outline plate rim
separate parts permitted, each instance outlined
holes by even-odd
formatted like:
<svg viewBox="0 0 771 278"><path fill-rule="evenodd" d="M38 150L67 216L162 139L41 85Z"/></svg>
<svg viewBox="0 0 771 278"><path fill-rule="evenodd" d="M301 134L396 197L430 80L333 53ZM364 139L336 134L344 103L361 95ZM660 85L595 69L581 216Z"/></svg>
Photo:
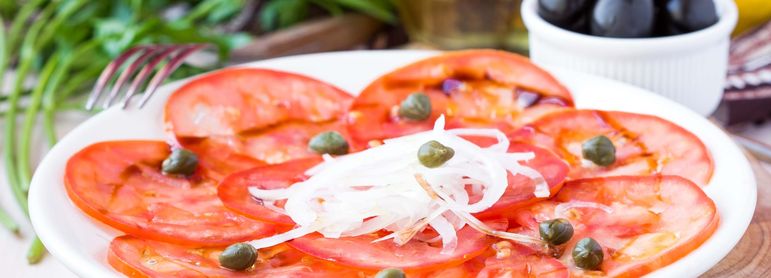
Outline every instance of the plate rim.
<svg viewBox="0 0 771 278"><path fill-rule="evenodd" d="M100 277L113 276L118 273L107 264L106 257L97 264L105 265L107 269L101 268L88 257L72 255L77 253L67 249L67 240L56 234L46 221L47 214L45 210L46 204L41 202L46 186L64 186L60 177L60 183L53 185L46 185L44 175L51 172L50 168L60 165L57 169L62 169L69 157L63 158L55 157L69 146L89 139L75 138L83 130L96 126L117 114L118 107L112 107L89 118L70 131L44 157L33 177L29 195L29 207L32 224L41 240L53 256L74 273L86 277ZM728 136L725 132L706 119L681 105L647 90L617 81L593 75L560 68L546 67L548 71L560 80L568 76L574 76L565 80L584 78L598 81L600 85L623 88L626 92L622 94L642 95L663 105L679 111L690 118L698 117L700 124L721 138L715 139L727 142L724 147L729 148L728 152L741 155L737 160L738 168L744 168L744 177L749 172L751 180L743 181L749 183L747 197L751 200L740 214L743 218L735 221L739 227L732 227L732 231L741 230L741 234L734 232L721 249L716 251L720 254L701 260L699 264L679 265L683 260L693 254L695 250L685 257L669 265L652 272L650 276L689 275L699 275L710 269L726 256L741 239L749 225L755 210L757 198L757 184L748 161L739 148ZM318 53L283 57L252 62L230 66L225 68L243 67L280 68L284 65L300 64L305 60L311 61L315 59L332 59L338 56L384 56L395 55L413 61L440 53L439 51L417 50L361 50ZM163 85L156 94L156 99L163 95L163 103L173 90L195 78L210 72ZM709 241L716 240L714 234L697 249L702 249ZM63 198L75 209L68 197ZM577 101L577 107L581 106L582 101ZM393 69L377 69L387 72ZM332 84L341 88L340 84ZM721 212L721 225L723 221Z"/></svg>

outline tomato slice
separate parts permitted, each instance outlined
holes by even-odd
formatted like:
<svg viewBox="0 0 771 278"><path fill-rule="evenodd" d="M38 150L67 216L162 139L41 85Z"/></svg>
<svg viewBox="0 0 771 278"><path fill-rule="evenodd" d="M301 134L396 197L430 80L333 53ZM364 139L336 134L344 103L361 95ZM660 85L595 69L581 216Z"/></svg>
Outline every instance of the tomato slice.
<svg viewBox="0 0 771 278"><path fill-rule="evenodd" d="M221 164L225 166L208 168L223 171L222 176L253 166L254 162L244 163L232 164L231 157L245 157L272 164L294 159L318 155L308 149L307 143L314 135L326 131L337 131L347 136L343 117L353 98L349 94L329 84L300 75L264 69L238 68L218 71L198 78L187 83L171 95L165 107L165 121L170 131L175 135L182 146L198 151L209 164Z"/></svg>
<svg viewBox="0 0 771 278"><path fill-rule="evenodd" d="M551 111L573 106L573 102L569 91L547 72L533 64L526 58L512 53L490 50L468 50L448 53L419 61L396 70L381 77L372 83L354 100L348 118L351 135L358 146L365 146L369 141L395 137L430 129L436 118L443 114L447 117L447 127L466 126L495 126L507 132L512 131L523 123ZM432 111L429 119L418 121L403 120L398 117L398 106L408 95L415 92L423 92L431 98Z"/></svg>
<svg viewBox="0 0 771 278"><path fill-rule="evenodd" d="M345 268L326 262L314 259L284 245L259 250L258 260L253 268L243 271L231 271L220 267L218 257L225 247L194 248L181 246L162 242L146 240L130 236L122 236L116 238L111 242L108 254L108 261L113 268L129 277L151 277L155 278L170 277L292 277L296 278L303 277L331 278L348 277L359 277L364 276L362 272Z"/></svg>
<svg viewBox="0 0 771 278"><path fill-rule="evenodd" d="M561 261L543 254L539 254L532 249L518 244L512 244L509 256L502 258L498 258L491 256L486 259L484 268L478 272L477 278L527 278L531 277L556 278L565 278L570 277L568 268Z"/></svg>
<svg viewBox="0 0 771 278"><path fill-rule="evenodd" d="M554 154L547 150L527 144L515 143L510 145L508 152L534 152L535 158L529 161L524 162L523 165L530 167L540 172L549 187L551 197L558 192L569 170L568 165ZM534 196L536 181L522 175L515 176L508 173L508 182L509 186L502 197L490 208L475 215L480 218L495 217L506 214L516 208L528 205L544 198L538 198Z"/></svg>
<svg viewBox="0 0 771 278"><path fill-rule="evenodd" d="M681 127L658 117L624 112L588 110L573 110L548 115L519 131L515 137L554 151L568 162L571 166L569 177L575 179L604 176L661 174L666 175L680 175L702 186L708 183L714 167L712 159L704 144L694 135ZM616 162L608 167L600 167L591 162L582 160L582 145L586 140L599 135L604 135L610 138L616 148Z"/></svg>
<svg viewBox="0 0 771 278"><path fill-rule="evenodd" d="M261 202L250 195L248 188L252 186L262 189L278 189L288 187L307 178L304 172L323 160L314 157L286 162L281 164L264 166L237 173L229 176L221 182L218 188L218 195L226 207L253 219L284 225L294 225L294 222L287 216L264 207Z"/></svg>
<svg viewBox="0 0 771 278"><path fill-rule="evenodd" d="M161 163L170 154L170 148L166 143L158 141L113 141L98 143L88 146L70 158L66 166L65 183L68 194L75 205L91 216L121 231L144 238L191 245L216 246L263 237L274 233L273 225L249 219L232 212L224 207L216 194L216 182L205 176L197 174L189 178L180 178L163 175L160 170Z"/></svg>
<svg viewBox="0 0 771 278"><path fill-rule="evenodd" d="M377 270L391 267L400 268L409 271L419 270L423 271L435 269L447 266L458 265L483 253L494 240L490 237L467 226L457 232L458 246L450 253L441 253L442 249L441 242L437 245L419 241L413 239L400 247L392 241L388 240L372 243L382 235L374 234L364 235L353 237L343 237L338 239L326 238L316 233L292 240L287 243L300 251L317 258L356 268ZM486 223L491 227L498 230L505 230L509 223L504 219Z"/></svg>
<svg viewBox="0 0 771 278"><path fill-rule="evenodd" d="M638 277L667 265L681 258L699 246L710 237L718 225L719 217L714 203L699 187L690 181L678 176L621 176L617 177L584 179L567 182L553 200L541 202L516 213L515 221L522 225L525 233L538 234L538 222L559 217L568 219L574 227L574 236L565 246L565 252L560 260L571 267L571 272L575 275L605 275L613 277ZM604 250L604 260L601 266L601 271L585 271L575 267L570 253L577 241L585 237L591 237L600 243ZM583 206L564 207L557 212L558 205L577 201L589 202L606 206L612 209L609 213L601 209Z"/></svg>
<svg viewBox="0 0 771 278"><path fill-rule="evenodd" d="M197 154L199 158L200 169L205 173L205 175L219 181L223 180L228 175L259 166L266 165L266 163L248 156L244 155L209 138L194 138L184 140L181 144L187 149Z"/></svg>

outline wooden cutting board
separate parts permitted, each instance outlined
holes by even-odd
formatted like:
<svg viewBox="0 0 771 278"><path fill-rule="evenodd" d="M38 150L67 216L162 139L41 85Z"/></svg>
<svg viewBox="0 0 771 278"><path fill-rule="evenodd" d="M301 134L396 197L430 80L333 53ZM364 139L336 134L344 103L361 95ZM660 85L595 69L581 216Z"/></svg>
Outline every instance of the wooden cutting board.
<svg viewBox="0 0 771 278"><path fill-rule="evenodd" d="M755 213L751 223L748 228L743 237L734 249L730 252L728 256L712 269L701 277L771 277L771 176L760 163L760 162L749 154L746 154L749 160L755 173L757 184L757 203Z"/></svg>

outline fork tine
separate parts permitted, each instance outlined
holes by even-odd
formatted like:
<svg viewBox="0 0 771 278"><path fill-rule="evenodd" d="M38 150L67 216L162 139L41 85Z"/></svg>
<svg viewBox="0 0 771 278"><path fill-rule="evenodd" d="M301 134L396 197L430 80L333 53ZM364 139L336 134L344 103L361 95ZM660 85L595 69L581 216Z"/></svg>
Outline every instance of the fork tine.
<svg viewBox="0 0 771 278"><path fill-rule="evenodd" d="M120 55L114 60L103 70L98 79L96 84L91 93L88 99L85 108L90 111L94 106L96 102L99 98L103 90L109 81L124 62L134 54L138 51L146 48L146 46L137 46L132 48Z"/></svg>
<svg viewBox="0 0 771 278"><path fill-rule="evenodd" d="M103 103L103 108L106 109L112 105L114 100L125 83L127 83L128 78L142 65L144 64L146 60L166 48L165 46L150 46L144 49L146 50L128 66L119 76L115 83L112 87L106 99Z"/></svg>
<svg viewBox="0 0 771 278"><path fill-rule="evenodd" d="M157 65L170 55L180 49L182 49L186 46L170 46L154 57L149 63L145 65L135 77L123 98L121 108L125 108L131 98L141 86L144 82L149 76Z"/></svg>
<svg viewBox="0 0 771 278"><path fill-rule="evenodd" d="M140 101L139 108L142 108L150 98L165 79L175 70L181 65L188 56L205 47L206 47L206 44L196 44L194 45L190 45L189 48L185 49L181 51L166 64L162 69L157 72L150 82L145 93ZM127 102L123 104L124 109L127 104Z"/></svg>

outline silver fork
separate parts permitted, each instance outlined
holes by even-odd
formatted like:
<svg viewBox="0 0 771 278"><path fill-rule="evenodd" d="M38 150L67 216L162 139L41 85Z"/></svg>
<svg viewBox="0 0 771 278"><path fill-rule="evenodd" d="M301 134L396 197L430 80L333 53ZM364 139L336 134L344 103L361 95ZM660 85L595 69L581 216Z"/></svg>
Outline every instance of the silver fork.
<svg viewBox="0 0 771 278"><path fill-rule="evenodd" d="M158 65L163 61L169 60L162 68L158 70L149 82L141 99L138 107L142 108L162 83L169 75L181 65L188 56L208 46L207 44L186 44L182 45L145 45L133 47L120 55L105 68L100 75L86 103L85 109L89 110L93 109L104 95L105 90L113 79L115 80L101 106L105 109L113 105L125 84L130 83L122 98L121 109L125 109L129 104L131 99L142 86ZM123 69L118 77L114 78L120 69ZM133 61L127 66L123 67L127 61ZM133 74L141 67L137 74Z"/></svg>

